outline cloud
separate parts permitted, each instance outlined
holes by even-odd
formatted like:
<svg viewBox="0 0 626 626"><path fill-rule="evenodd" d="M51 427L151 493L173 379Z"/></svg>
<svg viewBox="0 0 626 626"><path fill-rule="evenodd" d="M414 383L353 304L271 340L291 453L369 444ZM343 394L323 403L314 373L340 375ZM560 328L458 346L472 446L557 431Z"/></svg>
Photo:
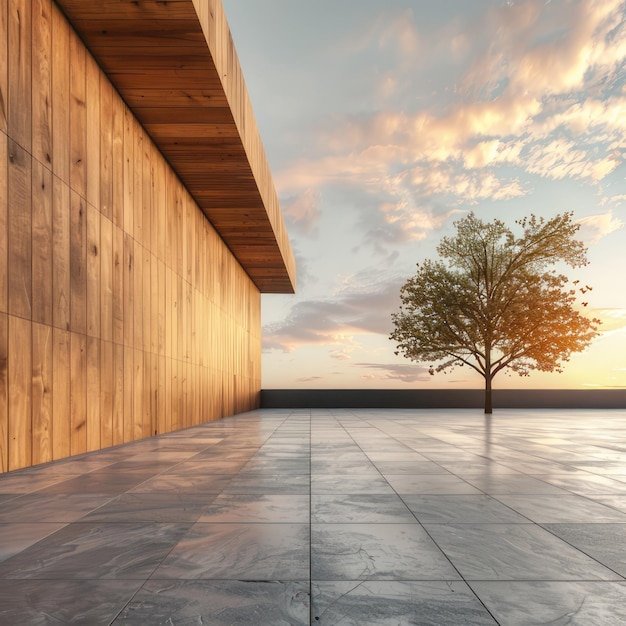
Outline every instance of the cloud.
<svg viewBox="0 0 626 626"><path fill-rule="evenodd" d="M342 287L332 295L332 299L302 301L293 305L285 319L280 322L266 325L263 330L263 347L265 351L280 350L288 353L302 345L326 345L332 348L331 357L344 361L358 345L353 338L356 334L378 334L387 335L392 329L391 315L399 306L399 291L405 279L393 278L383 282L380 275L374 273L374 277L368 282L363 275L346 278Z"/></svg>
<svg viewBox="0 0 626 626"><path fill-rule="evenodd" d="M624 227L624 223L621 219L614 217L612 211L608 211L607 213L588 216L576 220L581 227L581 233L583 240L587 241L591 244L596 244L604 237Z"/></svg>
<svg viewBox="0 0 626 626"><path fill-rule="evenodd" d="M286 198L281 203L283 211L289 226L301 234L306 235L310 235L315 229L318 223L320 216L319 202L320 198L320 193L309 188L297 195Z"/></svg>
<svg viewBox="0 0 626 626"><path fill-rule="evenodd" d="M602 321L602 325L599 327L599 331L604 335L605 335L626 329L626 309L616 308L604 308L600 309L592 309L588 311L589 316L596 317Z"/></svg>
<svg viewBox="0 0 626 626"><path fill-rule="evenodd" d="M297 377L296 382L312 382L318 380L323 380L323 377L319 376L310 376L308 377L304 377L298 378Z"/></svg>
<svg viewBox="0 0 626 626"><path fill-rule="evenodd" d="M395 364L373 363L355 363L352 367L368 370L374 370L379 373L373 374L362 374L361 378L367 380L379 380L383 381L396 380L407 383L412 383L429 380L430 376L428 372L428 368L413 364Z"/></svg>

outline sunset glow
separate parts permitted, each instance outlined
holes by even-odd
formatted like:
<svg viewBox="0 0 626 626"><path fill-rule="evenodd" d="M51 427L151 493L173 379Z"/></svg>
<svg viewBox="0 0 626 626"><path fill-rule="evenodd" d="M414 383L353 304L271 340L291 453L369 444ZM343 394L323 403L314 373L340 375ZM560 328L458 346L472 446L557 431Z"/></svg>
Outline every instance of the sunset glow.
<svg viewBox="0 0 626 626"><path fill-rule="evenodd" d="M438 241L453 232L453 222L472 211L484 221L497 217L509 224L532 213L548 218L572 210L588 250L589 266L565 273L593 287L585 314L602 319L601 334L585 352L573 356L562 374L533 373L527 378L500 376L496 388L626 388L626 39L626 12L622 0L459 0L442 3L403 0L377 1L296 3L286 0L223 0L299 266L296 296L263 295L263 388L394 388L481 387L481 379L465 368L446 375L428 376L428 363L415 364L393 354L391 314L399 307L399 288L414 271L416 262L435 258Z"/></svg>

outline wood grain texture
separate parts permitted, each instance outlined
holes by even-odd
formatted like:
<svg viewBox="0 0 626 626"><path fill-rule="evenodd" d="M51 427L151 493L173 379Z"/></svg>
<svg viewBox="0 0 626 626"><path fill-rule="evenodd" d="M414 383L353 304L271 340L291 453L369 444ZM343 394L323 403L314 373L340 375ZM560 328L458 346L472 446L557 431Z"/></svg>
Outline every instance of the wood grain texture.
<svg viewBox="0 0 626 626"><path fill-rule="evenodd" d="M4 472L8 471L9 464L8 459L9 454L8 437L8 354L8 317L6 313L0 313L0 472Z"/></svg>
<svg viewBox="0 0 626 626"><path fill-rule="evenodd" d="M86 251L86 332L91 337L101 337L101 331L101 233L101 224L102 216L96 208L88 204L86 209L87 215L86 234L87 238Z"/></svg>
<svg viewBox="0 0 626 626"><path fill-rule="evenodd" d="M53 213L52 236L53 247L52 252L52 303L53 325L64 330L70 330L70 219L71 211L70 188L62 179L53 176L53 190L52 209Z"/></svg>
<svg viewBox="0 0 626 626"><path fill-rule="evenodd" d="M8 63L7 70L8 79L7 130L8 136L30 153L32 141L32 44L31 0L8 0L8 15L7 28L8 42L7 59Z"/></svg>
<svg viewBox="0 0 626 626"><path fill-rule="evenodd" d="M38 464L53 460L53 444L52 440L53 424L53 329L51 325L32 323L32 464Z"/></svg>
<svg viewBox="0 0 626 626"><path fill-rule="evenodd" d="M37 160L32 159L32 183L31 187L32 203L32 257L31 261L32 269L32 320L51 326L53 322L53 179L52 172Z"/></svg>
<svg viewBox="0 0 626 626"><path fill-rule="evenodd" d="M100 188L101 166L100 162L101 156L101 128L100 107L101 103L100 84L100 69L91 55L87 54L85 66L86 105L85 109L86 119L86 197L89 204L95 206L101 206Z"/></svg>
<svg viewBox="0 0 626 626"><path fill-rule="evenodd" d="M52 23L52 0L32 0L32 118L31 122L32 144L32 153L33 157L48 168L52 166Z"/></svg>
<svg viewBox="0 0 626 626"><path fill-rule="evenodd" d="M32 464L32 445L33 441L32 422L32 345L31 322L9 314L8 319L8 469L10 470L28 466Z"/></svg>
<svg viewBox="0 0 626 626"><path fill-rule="evenodd" d="M84 199L73 189L70 196L70 327L72 332L86 334L87 305L87 209Z"/></svg>
<svg viewBox="0 0 626 626"><path fill-rule="evenodd" d="M52 88L52 162L55 175L69 185L70 179L70 143L69 139L70 128L70 27L54 2L52 8L52 78L51 82Z"/></svg>
<svg viewBox="0 0 626 626"><path fill-rule="evenodd" d="M7 270L8 256L8 137L2 132L0 132L0 313L6 313L8 309L8 274Z"/></svg>
<svg viewBox="0 0 626 626"><path fill-rule="evenodd" d="M71 354L71 333L66 330L53 328L53 394L52 454L54 460L63 459L71 454L71 378L70 374Z"/></svg>
<svg viewBox="0 0 626 626"><path fill-rule="evenodd" d="M7 74L8 66L8 2L2 2L0 5L0 132L7 133L7 114L8 92L8 78Z"/></svg>
<svg viewBox="0 0 626 626"><path fill-rule="evenodd" d="M80 454L87 451L87 340L86 335L72 332L70 338L70 451L72 455Z"/></svg>
<svg viewBox="0 0 626 626"><path fill-rule="evenodd" d="M32 307L32 226L31 165L32 159L31 155L14 141L9 140L8 195L8 313L18 316L30 319Z"/></svg>
<svg viewBox="0 0 626 626"><path fill-rule="evenodd" d="M106 418L101 412L101 378L102 377L100 350L100 339L89 335L86 339L86 447L87 451L97 450L101 448L101 437L102 423L104 423Z"/></svg>
<svg viewBox="0 0 626 626"><path fill-rule="evenodd" d="M86 49L75 32L70 30L69 42L70 76L70 98L69 102L70 122L70 183L73 190L83 198L86 198L87 186L86 173L87 151L87 126L86 103Z"/></svg>

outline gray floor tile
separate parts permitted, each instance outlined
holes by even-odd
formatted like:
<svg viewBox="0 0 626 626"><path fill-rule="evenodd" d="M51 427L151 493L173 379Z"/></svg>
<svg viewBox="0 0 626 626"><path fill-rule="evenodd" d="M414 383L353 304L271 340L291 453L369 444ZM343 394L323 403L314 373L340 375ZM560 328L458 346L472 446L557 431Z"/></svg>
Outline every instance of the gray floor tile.
<svg viewBox="0 0 626 626"><path fill-rule="evenodd" d="M88 626L109 625L111 621L124 607L144 581L86 580L3 580L0 586L0 623L12 626L46 626L67 624Z"/></svg>
<svg viewBox="0 0 626 626"><path fill-rule="evenodd" d="M544 626L548 624L556 626L615 626L626 623L626 582L561 582L549 581L535 582L471 582L470 585L480 599L499 622L507 626Z"/></svg>
<svg viewBox="0 0 626 626"><path fill-rule="evenodd" d="M279 626L309 626L309 582L262 581L258 582L207 580L180 581L176 580L149 580L114 622L114 626L131 625L169 626L180 624L209 624L213 626L247 626L253 624Z"/></svg>
<svg viewBox="0 0 626 626"><path fill-rule="evenodd" d="M173 547L188 531L190 525L124 523L104 524L74 523L68 525L14 556L0 563L0 578L61 579L146 579Z"/></svg>
<svg viewBox="0 0 626 626"><path fill-rule="evenodd" d="M309 527L305 524L269 524L265 523L231 524L197 523L170 553L153 575L156 579L192 579L285 580L298 581L309 578Z"/></svg>
<svg viewBox="0 0 626 626"><path fill-rule="evenodd" d="M57 494L33 493L16 498L2 505L0 509L0 522L72 522L112 500L110 495Z"/></svg>
<svg viewBox="0 0 626 626"><path fill-rule="evenodd" d="M450 523L465 524L488 523L529 523L528 519L491 497L484 495L403 495L403 499L408 508L412 511L420 522L424 524L439 524Z"/></svg>
<svg viewBox="0 0 626 626"><path fill-rule="evenodd" d="M561 539L615 571L626 578L626 524L600 523L587 524L583 523L575 524L546 524L545 527Z"/></svg>
<svg viewBox="0 0 626 626"><path fill-rule="evenodd" d="M460 578L444 555L428 536L420 524L313 524L311 530L311 578L317 580L452 580Z"/></svg>
<svg viewBox="0 0 626 626"><path fill-rule="evenodd" d="M462 479L452 475L422 475L418 476L410 475L386 475L385 478L396 492L401 495L420 494L447 494L451 495L472 494L478 494L482 493L478 489Z"/></svg>
<svg viewBox="0 0 626 626"><path fill-rule="evenodd" d="M318 523L416 523L415 518L399 496L395 495L368 494L356 494L348 495L343 494L339 495L311 495L311 521Z"/></svg>
<svg viewBox="0 0 626 626"><path fill-rule="evenodd" d="M352 626L378 626L382 624L406 624L425 626L453 626L496 625L495 621L485 609L465 583L460 581L431 581L427 582L385 581L312 581L312 624Z"/></svg>
<svg viewBox="0 0 626 626"><path fill-rule="evenodd" d="M321 475L311 476L311 494L384 494L393 495L394 491L382 475L347 475L339 474Z"/></svg>
<svg viewBox="0 0 626 626"><path fill-rule="evenodd" d="M444 524L424 526L466 580L616 580L616 574L542 528L527 524L483 524L477 525Z"/></svg>
<svg viewBox="0 0 626 626"><path fill-rule="evenodd" d="M0 562L9 558L57 531L65 526L65 523L48 523L44 522L32 523L14 522L16 523L0 523Z"/></svg>
<svg viewBox="0 0 626 626"><path fill-rule="evenodd" d="M246 495L222 494L216 498L210 506L203 511L198 521L202 522L225 523L291 523L308 524L310 519L309 502L309 495L284 495L278 494Z"/></svg>

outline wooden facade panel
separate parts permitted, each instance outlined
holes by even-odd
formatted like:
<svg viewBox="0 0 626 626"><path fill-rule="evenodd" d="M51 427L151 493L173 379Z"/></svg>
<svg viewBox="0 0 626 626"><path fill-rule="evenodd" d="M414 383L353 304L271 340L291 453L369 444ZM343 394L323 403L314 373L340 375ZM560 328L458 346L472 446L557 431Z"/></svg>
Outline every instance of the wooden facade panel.
<svg viewBox="0 0 626 626"><path fill-rule="evenodd" d="M8 63L7 72L8 76L7 99L7 134L25 150L31 154L32 138L32 87L31 83L32 73L32 41L31 0L8 0L8 15L7 26L8 42L7 59Z"/></svg>
<svg viewBox="0 0 626 626"><path fill-rule="evenodd" d="M31 155L14 141L9 140L8 195L8 258L7 262L8 274L8 313L24 318L30 318L32 306L32 239L31 232L32 226L31 165L32 159Z"/></svg>
<svg viewBox="0 0 626 626"><path fill-rule="evenodd" d="M8 317L6 313L0 313L0 472L4 472L8 471L9 466L8 457L9 453L8 438L9 436L8 429L8 350L9 346L8 341Z"/></svg>
<svg viewBox="0 0 626 626"><path fill-rule="evenodd" d="M52 167L52 41L52 0L32 0L32 121L32 156L47 167Z"/></svg>
<svg viewBox="0 0 626 626"><path fill-rule="evenodd" d="M6 313L8 309L8 274L7 270L8 254L8 149L8 139L4 132L0 132L0 313Z"/></svg>
<svg viewBox="0 0 626 626"><path fill-rule="evenodd" d="M32 464L38 464L53 460L53 443L52 439L53 427L53 329L51 325L32 323Z"/></svg>
<svg viewBox="0 0 626 626"><path fill-rule="evenodd" d="M84 199L76 192L72 190L70 196L70 324L72 332L86 334L87 304L86 300L87 296L87 209Z"/></svg>
<svg viewBox="0 0 626 626"><path fill-rule="evenodd" d="M51 171L34 158L32 164L32 261L32 320L51 326L53 322L53 179Z"/></svg>
<svg viewBox="0 0 626 626"><path fill-rule="evenodd" d="M8 92L8 79L7 75L8 65L8 2L3 2L0 6L0 132L7 133L7 114Z"/></svg>
<svg viewBox="0 0 626 626"><path fill-rule="evenodd" d="M32 344L31 321L20 318L9 314L8 319L8 469L11 470L32 465L32 451L33 439L32 416Z"/></svg>
<svg viewBox="0 0 626 626"><path fill-rule="evenodd" d="M54 460L64 458L70 455L71 433L71 404L70 400L71 390L70 380L71 360L71 336L69 331L53 328L53 390L52 394L53 402L52 451Z"/></svg>
<svg viewBox="0 0 626 626"><path fill-rule="evenodd" d="M193 425L257 406L251 386L259 387L260 332L251 335L250 324L260 324L260 295L257 287L238 263L152 141L87 52L51 0L28 0L31 56L26 71L6 61L7 92L3 91L1 57L0 61L0 95L19 92L25 75L30 77L31 102L25 109L24 124L17 116L14 128L25 127L19 142L0 131L0 198L0 472L14 469ZM223 93L198 89L187 94L170 92L160 107L188 106L188 101L224 109ZM4 26L16 36L15 10L23 0L11 0L0 9L0 50ZM219 140L226 155L237 152L227 140ZM149 65L167 64L164 55ZM215 175L228 171L216 162Z"/></svg>

